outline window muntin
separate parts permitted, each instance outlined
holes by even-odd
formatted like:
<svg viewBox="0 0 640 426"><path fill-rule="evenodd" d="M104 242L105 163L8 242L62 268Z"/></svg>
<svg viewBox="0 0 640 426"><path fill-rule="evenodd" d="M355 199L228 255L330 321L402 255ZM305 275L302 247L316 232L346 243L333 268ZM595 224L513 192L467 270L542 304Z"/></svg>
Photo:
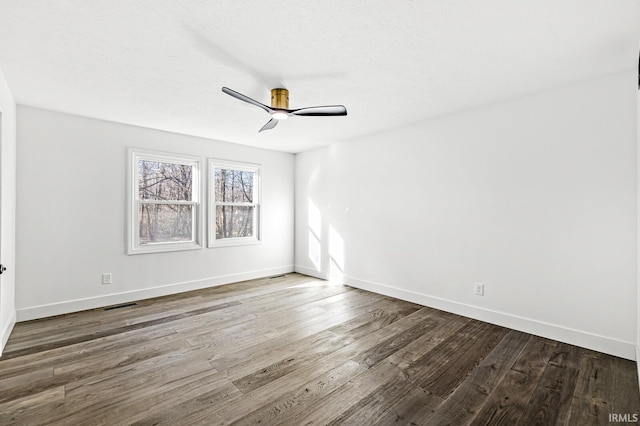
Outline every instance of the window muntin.
<svg viewBox="0 0 640 426"><path fill-rule="evenodd" d="M260 166L255 164L225 161L211 159L209 163L209 183L211 188L210 195L211 202L209 226L209 246L220 246L259 243L260 175Z"/></svg>
<svg viewBox="0 0 640 426"><path fill-rule="evenodd" d="M129 230L129 254L183 250L200 248L200 212L201 208L199 178L201 160L195 157L148 151L138 151L130 150L131 184Z"/></svg>

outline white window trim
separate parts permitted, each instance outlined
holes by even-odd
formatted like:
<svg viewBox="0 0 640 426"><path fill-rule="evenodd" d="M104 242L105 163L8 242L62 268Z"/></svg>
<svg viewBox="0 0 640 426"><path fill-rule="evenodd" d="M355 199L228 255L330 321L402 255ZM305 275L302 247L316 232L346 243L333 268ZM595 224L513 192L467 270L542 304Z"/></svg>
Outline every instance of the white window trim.
<svg viewBox="0 0 640 426"><path fill-rule="evenodd" d="M202 157L156 151L144 149L129 148L127 152L128 161L127 174L127 255L129 255L201 249L203 238L203 210L204 190L201 181ZM139 204L145 202L138 199L138 170L137 165L139 159L151 160L162 162L186 164L193 166L193 186L192 201L171 201L167 202L157 201L153 203L168 204L185 204L194 205L193 241L185 242L168 242L139 245L139 232L138 209Z"/></svg>
<svg viewBox="0 0 640 426"><path fill-rule="evenodd" d="M261 179L261 165L252 163L209 158L208 161L208 248L235 246L257 244L261 243L262 224ZM222 168L234 170L250 171L254 173L254 203L238 203L216 202L215 197L215 168ZM255 206L254 225L255 235L250 237L216 239L216 223L215 218L217 205L232 205L243 206Z"/></svg>

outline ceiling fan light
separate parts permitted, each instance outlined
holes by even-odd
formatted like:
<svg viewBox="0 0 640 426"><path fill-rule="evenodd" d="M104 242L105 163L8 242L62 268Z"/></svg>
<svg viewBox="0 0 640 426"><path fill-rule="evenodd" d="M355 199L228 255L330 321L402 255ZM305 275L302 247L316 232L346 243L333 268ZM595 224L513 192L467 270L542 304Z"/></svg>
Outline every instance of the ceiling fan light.
<svg viewBox="0 0 640 426"><path fill-rule="evenodd" d="M286 112L282 111L274 111L272 114L272 118L276 119L277 120L283 120L288 118L288 114Z"/></svg>

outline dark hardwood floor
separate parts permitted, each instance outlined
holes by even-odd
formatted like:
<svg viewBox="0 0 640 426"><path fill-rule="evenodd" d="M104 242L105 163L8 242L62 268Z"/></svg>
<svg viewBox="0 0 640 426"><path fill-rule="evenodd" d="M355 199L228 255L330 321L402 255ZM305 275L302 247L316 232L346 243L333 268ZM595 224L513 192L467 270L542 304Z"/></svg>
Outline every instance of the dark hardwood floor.
<svg viewBox="0 0 640 426"><path fill-rule="evenodd" d="M463 425L536 425L604 425L640 414L640 399L634 362L348 287L337 286L295 273L281 277L257 280L137 302L134 306L108 310L99 309L17 324L0 361L0 425L32 425L137 424L144 425L231 424Z"/></svg>

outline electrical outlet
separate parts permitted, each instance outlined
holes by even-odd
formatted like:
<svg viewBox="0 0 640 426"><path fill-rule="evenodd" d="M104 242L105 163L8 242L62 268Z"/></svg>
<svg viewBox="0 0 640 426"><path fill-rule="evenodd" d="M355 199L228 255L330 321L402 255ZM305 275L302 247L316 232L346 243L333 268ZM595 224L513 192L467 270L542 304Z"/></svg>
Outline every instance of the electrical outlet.
<svg viewBox="0 0 640 426"><path fill-rule="evenodd" d="M475 295L482 296L484 296L484 284L482 283L476 282L475 285L474 289L475 291Z"/></svg>
<svg viewBox="0 0 640 426"><path fill-rule="evenodd" d="M112 274L110 273L103 273L102 276L102 284L104 285L111 284L112 282Z"/></svg>

